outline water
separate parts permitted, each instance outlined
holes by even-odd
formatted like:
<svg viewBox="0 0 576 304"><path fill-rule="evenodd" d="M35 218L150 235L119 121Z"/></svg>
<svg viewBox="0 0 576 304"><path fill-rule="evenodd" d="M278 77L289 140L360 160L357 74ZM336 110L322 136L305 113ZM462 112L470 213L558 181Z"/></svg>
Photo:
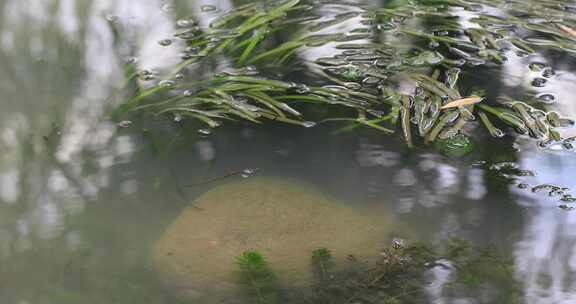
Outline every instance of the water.
<svg viewBox="0 0 576 304"><path fill-rule="evenodd" d="M160 81L179 61L186 47L177 39L161 44L175 32L179 18L194 13L200 26L206 27L219 13L239 5L230 1L83 1L65 0L23 1L4 0L0 4L0 92L2 107L0 123L0 303L176 303L172 289L163 285L149 262L149 249L166 228L195 197L221 184L244 178L274 176L302 180L357 209L368 209L385 219L392 215L399 224L395 237L439 243L454 235L482 244L494 244L514 257L516 278L521 282L525 303L576 303L576 213L559 209L559 197L529 191L533 187L548 182L575 190L576 159L571 151L542 149L525 137L506 141L482 137L474 153L463 158L448 158L426 147L409 152L401 138L367 130L333 135L339 125L325 123L305 128L275 124L264 127L233 123L207 132L181 132L172 125L155 120L143 126L125 120L119 124L108 119L115 106L113 96L122 90L124 62L128 62L150 72L150 81ZM510 57L502 68L467 75L469 83L479 83L494 90L518 95L518 91L554 95L552 108L570 117L576 117L576 107L572 101L576 78L574 58L552 53ZM460 296L437 293L443 286L440 279L432 284L430 303L454 303ZM357 11L353 6L327 4L316 7L317 13L329 16ZM310 61L330 55L334 46L328 45L298 55ZM533 80L552 75L542 75L542 69L556 73L541 86L532 87ZM338 27L362 27L354 13ZM506 161L517 167L514 174L496 169ZM479 300L460 298L461 303L486 303ZM544 65L538 70L529 67L534 61ZM123 40L112 30L111 23L122 33ZM565 130L565 136L576 135L573 130Z"/></svg>

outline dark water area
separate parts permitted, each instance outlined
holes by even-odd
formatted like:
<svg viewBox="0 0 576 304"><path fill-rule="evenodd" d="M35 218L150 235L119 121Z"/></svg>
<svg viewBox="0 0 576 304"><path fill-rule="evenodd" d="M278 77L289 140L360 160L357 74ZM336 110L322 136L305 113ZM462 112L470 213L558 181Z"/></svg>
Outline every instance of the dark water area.
<svg viewBox="0 0 576 304"><path fill-rule="evenodd" d="M419 143L409 150L401 137L363 128L344 133L340 122L323 122L309 128L271 122L260 125L234 121L206 133L179 127L178 123L162 119L135 119L120 126L110 116L122 99L110 97L125 94L124 65L134 56L137 69L168 71L178 65L184 45L176 42L164 47L158 42L172 35L181 16L193 15L201 27L206 27L215 16L250 1L209 0L191 1L129 0L107 1L45 0L0 0L0 197L0 303L12 304L61 303L190 303L176 295L172 286L166 285L150 263L150 249L182 211L203 194L228 183L255 178L284 178L304 182L355 210L363 210L395 225L388 237L439 245L456 236L479 246L492 245L513 258L514 276L521 286L521 303L576 303L576 211L570 211L571 204L535 187L550 183L576 195L576 158L573 150L545 149L526 136L491 137L483 128L470 129L475 145L473 152L461 157L448 157L432 147ZM576 60L573 56L555 50L520 56L511 51L503 66L465 69L460 90L467 93L484 88L487 100L503 94L519 99L552 94L556 101L548 107L567 117L576 117L573 93L576 89ZM426 286L428 303L497 303L480 290L475 296L442 292L450 286L450 271L441 272ZM328 19L337 14L362 10L366 3L333 3L321 1L312 4L314 13ZM272 77L282 73L284 80L322 84L321 80L300 66L295 71L288 67L263 71ZM304 63L334 52L333 44L301 51L296 55ZM533 63L542 63L556 72L542 88L532 85L542 72L529 69ZM194 71L193 79L207 77L217 69L231 65L226 58L218 58L212 67ZM338 30L362 27L358 18L335 25ZM465 24L474 13L455 8ZM563 137L576 136L575 129L562 129ZM109 24L117 23L122 40ZM370 7L383 7L390 3L370 3ZM556 2L576 5L571 1ZM396 37L387 37L391 44Z"/></svg>

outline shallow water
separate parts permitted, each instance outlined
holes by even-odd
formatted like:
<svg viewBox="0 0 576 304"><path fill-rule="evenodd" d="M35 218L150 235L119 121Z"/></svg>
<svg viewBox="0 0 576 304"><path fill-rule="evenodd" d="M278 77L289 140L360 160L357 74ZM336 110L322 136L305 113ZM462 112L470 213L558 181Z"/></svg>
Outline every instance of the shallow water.
<svg viewBox="0 0 576 304"><path fill-rule="evenodd" d="M177 17L195 13L201 25L207 25L216 12L202 12L202 5L212 4L222 11L239 5L231 1L87 0L4 0L0 2L0 90L2 109L0 113L0 303L176 303L169 288L163 287L147 262L149 246L197 195L228 180L243 178L234 172L257 167L256 175L288 177L303 180L355 207L370 208L385 218L391 213L402 225L396 235L409 240L430 240L437 244L455 235L484 244L494 244L514 256L516 273L527 303L576 303L576 213L558 209L558 198L530 191L530 187L549 182L576 190L574 152L541 150L534 142L523 138L507 141L484 138L473 154L459 159L447 158L428 148L406 149L401 139L366 130L334 136L334 127L328 124L308 129L279 125L257 126L228 124L209 135L176 133L174 128L160 122L151 123L145 132L138 127L119 128L107 118L116 105L109 97L122 89L122 64L134 55L140 68L165 71L179 62L179 44L164 47L157 43L173 33ZM556 54L539 54L526 57L512 57L501 69L468 76L468 82L485 84L494 96L500 91L519 96L527 92L554 92L558 101L552 106L571 118L576 116L573 93L576 88L576 60ZM531 62L547 62L557 73L544 88L529 87L535 75L527 68ZM534 171L535 176L505 177L494 164L510 161L521 169ZM479 300L431 292L431 303L484 303ZM347 5L318 5L317 14L332 15L356 9ZM300 54L303 58L316 58L330 53L330 45ZM123 39L116 38L109 22L118 23ZM354 18L339 26L355 27ZM527 182L528 190L517 187Z"/></svg>

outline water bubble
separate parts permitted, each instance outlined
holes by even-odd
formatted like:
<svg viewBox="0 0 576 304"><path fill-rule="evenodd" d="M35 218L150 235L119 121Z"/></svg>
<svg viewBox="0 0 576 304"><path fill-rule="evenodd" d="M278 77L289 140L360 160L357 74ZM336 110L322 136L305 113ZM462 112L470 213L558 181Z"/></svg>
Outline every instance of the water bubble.
<svg viewBox="0 0 576 304"><path fill-rule="evenodd" d="M395 249L401 249L405 247L405 241L403 239L395 238L392 241L392 247Z"/></svg>
<svg viewBox="0 0 576 304"><path fill-rule="evenodd" d="M516 186L521 189L525 189L529 188L529 184L525 183L520 183Z"/></svg>
<svg viewBox="0 0 576 304"><path fill-rule="evenodd" d="M129 56L131 57L127 57L125 61L126 61L127 64L133 64L138 62L138 58L133 56Z"/></svg>
<svg viewBox="0 0 576 304"><path fill-rule="evenodd" d="M185 77L185 75L181 73L178 73L174 76L175 80L183 80Z"/></svg>
<svg viewBox="0 0 576 304"><path fill-rule="evenodd" d="M200 135L204 135L206 136L211 135L212 131L209 129L199 129L198 132Z"/></svg>
<svg viewBox="0 0 576 304"><path fill-rule="evenodd" d="M394 23L390 22L383 22L385 23L378 24L376 28L380 31L386 31L395 29L397 27Z"/></svg>
<svg viewBox="0 0 576 304"><path fill-rule="evenodd" d="M132 121L127 120L123 120L125 121L122 121L118 123L118 127L123 128L127 128L131 126L132 125Z"/></svg>
<svg viewBox="0 0 576 304"><path fill-rule="evenodd" d="M185 52L193 54L196 54L201 50L197 47L189 47L185 49Z"/></svg>
<svg viewBox="0 0 576 304"><path fill-rule="evenodd" d="M541 70L545 68L547 66L543 63L539 62L534 62L529 64L529 69L532 71L536 72Z"/></svg>
<svg viewBox="0 0 576 304"><path fill-rule="evenodd" d="M256 67L254 66L245 66L243 70L243 74L248 75L254 75L258 74L258 71Z"/></svg>
<svg viewBox="0 0 576 304"><path fill-rule="evenodd" d="M119 21L119 16L115 15L107 15L106 18L106 20L112 23L115 23Z"/></svg>
<svg viewBox="0 0 576 304"><path fill-rule="evenodd" d="M542 76L546 78L550 78L554 76L555 74L554 70L551 69L553 68L548 67L544 69L542 73Z"/></svg>
<svg viewBox="0 0 576 304"><path fill-rule="evenodd" d="M190 27L195 25L195 24L194 20L188 19L178 19L176 23L178 27L185 28Z"/></svg>
<svg viewBox="0 0 576 304"><path fill-rule="evenodd" d="M167 46L171 45L173 41L171 40L173 39L162 39L164 40L160 40L158 43L162 46Z"/></svg>
<svg viewBox="0 0 576 304"><path fill-rule="evenodd" d="M212 5L202 5L201 8L201 12L212 12L217 10L216 6Z"/></svg>
<svg viewBox="0 0 576 304"><path fill-rule="evenodd" d="M159 86L165 88L171 88L175 86L176 86L176 82L172 80L163 80L159 82Z"/></svg>
<svg viewBox="0 0 576 304"><path fill-rule="evenodd" d="M174 4L170 3L166 3L162 5L161 10L165 12L172 12L176 10L176 6Z"/></svg>
<svg viewBox="0 0 576 304"><path fill-rule="evenodd" d="M544 103L548 104L552 104L556 101L556 97L554 94L550 93L540 93L535 96L535 98Z"/></svg>
<svg viewBox="0 0 576 304"><path fill-rule="evenodd" d="M185 90L183 93L183 95L187 97L192 96L196 93L195 92L194 90Z"/></svg>
<svg viewBox="0 0 576 304"><path fill-rule="evenodd" d="M536 78L531 82L531 84L532 86L537 87L544 87L547 82L548 81L544 78L538 78L540 77Z"/></svg>
<svg viewBox="0 0 576 304"><path fill-rule="evenodd" d="M149 70L143 70L139 72L139 76L141 80L146 81L150 81L155 79L155 77L151 71Z"/></svg>
<svg viewBox="0 0 576 304"><path fill-rule="evenodd" d="M505 136L505 134L501 129L497 128L493 128L490 133L491 135L492 136L496 138L501 138Z"/></svg>
<svg viewBox="0 0 576 304"><path fill-rule="evenodd" d="M434 49L439 47L440 45L440 43L434 40L432 40L431 42L430 40L429 47L430 48Z"/></svg>
<svg viewBox="0 0 576 304"><path fill-rule="evenodd" d="M305 94L309 92L310 92L310 88L304 84L299 83L295 83L290 85L290 88L294 90L299 94Z"/></svg>
<svg viewBox="0 0 576 304"><path fill-rule="evenodd" d="M190 40L196 37L196 34L191 30L187 30L187 31L179 33L174 34L174 36L180 39L185 40Z"/></svg>
<svg viewBox="0 0 576 304"><path fill-rule="evenodd" d="M182 115L178 114L174 114L173 121L177 123L181 122L183 119Z"/></svg>
<svg viewBox="0 0 576 304"><path fill-rule="evenodd" d="M196 57L194 54L191 54L186 52L181 54L181 59L184 60L188 60L193 58Z"/></svg>
<svg viewBox="0 0 576 304"><path fill-rule="evenodd" d="M307 128L310 128L316 126L317 123L316 122L308 121L304 121L306 122L302 122L302 125Z"/></svg>
<svg viewBox="0 0 576 304"><path fill-rule="evenodd" d="M257 169L253 168L249 168L242 170L242 171L240 175L243 178L247 178L251 176L256 173Z"/></svg>

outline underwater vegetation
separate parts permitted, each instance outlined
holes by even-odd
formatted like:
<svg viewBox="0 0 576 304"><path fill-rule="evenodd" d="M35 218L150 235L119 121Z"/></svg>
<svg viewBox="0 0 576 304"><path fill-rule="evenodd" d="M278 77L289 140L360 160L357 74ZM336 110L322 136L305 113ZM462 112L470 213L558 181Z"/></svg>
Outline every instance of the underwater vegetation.
<svg viewBox="0 0 576 304"><path fill-rule="evenodd" d="M574 126L574 121L546 108L551 95L537 95L521 100L507 96L489 96L488 88L461 85L464 77L481 69L493 69L505 64L510 56L525 57L540 51L553 51L572 56L576 53L576 24L573 7L561 1L445 0L438 1L420 0L407 1L401 5L386 7L361 6L361 10L344 13L327 20L314 14L315 2L300 0L249 3L218 15L207 28L199 27L193 16L183 17L177 22L178 31L158 43L171 48L176 40L185 44L181 63L166 77L157 75L152 70L136 70L133 61L127 64L129 84L136 91L114 112L117 119L129 118L138 113L168 118L181 124L192 124L197 131L206 135L226 121L246 121L259 124L269 120L311 128L321 123L344 123L344 131L366 126L387 134L400 133L409 148L419 143L437 143L441 150L458 149L457 156L471 151L471 132L481 126L492 136L499 138L513 133L534 138L543 148L556 147L572 150L572 138L561 138L560 129ZM551 67L536 62L530 65L531 70L541 74L532 81L534 87L543 87L556 74ZM298 52L333 44L334 55L313 60L301 58ZM330 29L353 18L360 20L361 27L345 32ZM191 74L200 71L210 71L201 79L192 79ZM217 61L224 57L231 63L221 68ZM472 16L463 21L462 11ZM290 81L305 78L305 82Z"/></svg>
<svg viewBox="0 0 576 304"><path fill-rule="evenodd" d="M254 303L273 303L278 301L277 284L275 281L274 275L263 255L256 251L245 251L237 259L236 263L238 267L238 283L244 287L243 289L247 291L247 295L255 299Z"/></svg>
<svg viewBox="0 0 576 304"><path fill-rule="evenodd" d="M343 303L429 303L431 294L428 287L432 280L432 272L435 267L452 272L450 280L442 286L442 293L449 297L468 296L477 299L484 297L486 303L521 303L521 293L520 286L513 276L514 262L512 258L502 254L496 248L473 246L470 242L460 239L450 239L441 247L419 244L405 245L402 240L395 239L392 245L382 250L377 258L372 260L360 260L351 255L341 266L333 260L329 248L320 248L311 252L311 270L314 274L314 280L311 285L295 289L287 289L277 285L265 264L263 255L256 251L245 252L237 259L244 261L237 266L244 277L260 277L256 284L239 284L242 289L254 290L256 286L276 286L276 294L270 288L267 293L277 295L264 301L259 297L255 297L251 303L313 303L317 304L328 303L332 304ZM491 290L488 299L481 294L487 289Z"/></svg>

